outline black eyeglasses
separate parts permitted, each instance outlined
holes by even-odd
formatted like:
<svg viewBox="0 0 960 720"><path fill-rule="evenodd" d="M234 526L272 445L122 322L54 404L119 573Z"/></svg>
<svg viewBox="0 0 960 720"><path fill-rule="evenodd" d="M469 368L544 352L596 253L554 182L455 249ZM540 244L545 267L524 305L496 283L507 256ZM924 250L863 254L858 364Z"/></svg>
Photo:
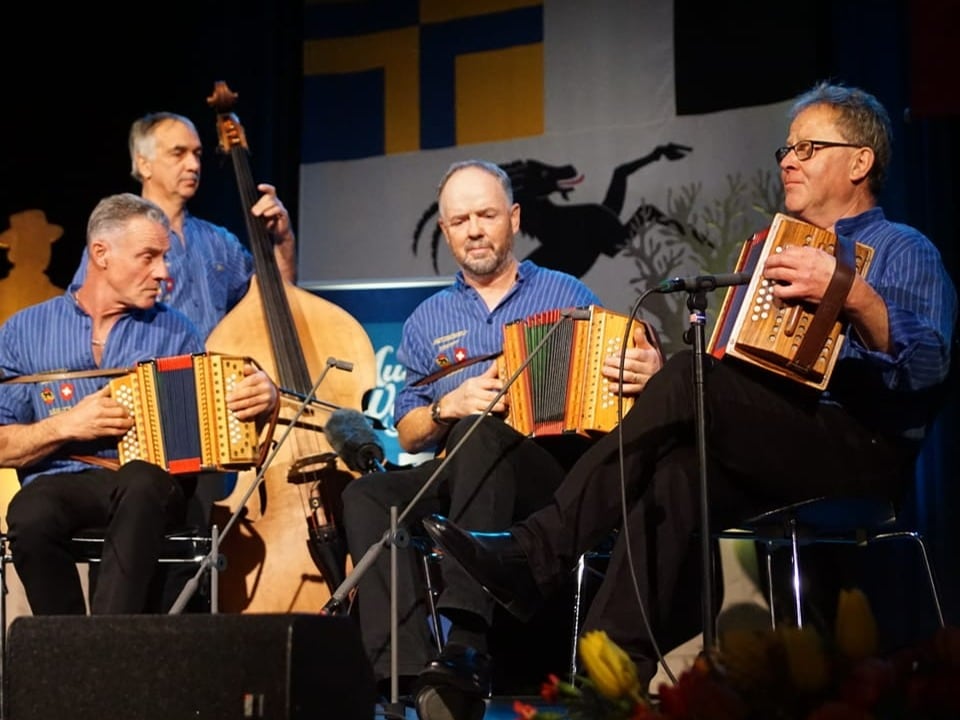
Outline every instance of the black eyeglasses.
<svg viewBox="0 0 960 720"><path fill-rule="evenodd" d="M822 148L835 147L864 147L859 144L828 141L806 140L802 140L790 146L782 146L775 151L775 155L778 165L791 151L795 151L798 161L805 161L811 158L814 154L815 150Z"/></svg>

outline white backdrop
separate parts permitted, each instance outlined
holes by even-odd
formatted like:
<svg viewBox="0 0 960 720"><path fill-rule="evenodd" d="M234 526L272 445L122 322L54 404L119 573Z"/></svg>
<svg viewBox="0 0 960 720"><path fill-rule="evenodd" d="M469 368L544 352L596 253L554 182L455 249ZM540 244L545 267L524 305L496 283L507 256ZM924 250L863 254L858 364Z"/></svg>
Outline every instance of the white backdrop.
<svg viewBox="0 0 960 720"><path fill-rule="evenodd" d="M421 64L408 85L409 94L430 92L433 73L453 72L456 137L481 134L486 123L501 135L495 140L396 152L387 147L380 154L303 163L301 172L299 276L303 283L448 276L456 270L441 239L435 270L430 255L435 216L430 217L413 250L415 227L434 201L436 184L449 163L477 156L500 163L529 159L554 167L571 165L582 178L565 199L558 191L536 196L537 207L517 193L527 217L542 209L549 217L558 206L585 216L602 210L625 226L640 207L665 220L636 226L613 255L601 253L581 276L611 309L628 312L640 292L668 276L731 270L738 244L765 223L780 204L780 194L773 151L786 138L785 102L700 115L678 116L675 111L672 3L668 0L590 3L550 0L540 3L483 0L443 14L430 2L421 2L419 19L386 42L419 44ZM306 82L350 81L348 70L383 73L383 88L405 72L406 55L379 61L370 50L382 36L353 30L348 35L307 42ZM453 54L452 67L422 61L435 39L450 36L454 51L472 22L490 21L483 30L495 34L501 17L505 48ZM575 232L517 239L517 253L521 258L549 244L559 249L554 257L573 257L581 248L604 243L605 231L588 221ZM616 167L647 156L669 142L690 148L676 160L654 159L628 176L624 204L617 212L600 207ZM651 298L645 305L645 316L659 326L669 349L675 346L687 317L681 294ZM526 23L539 17L541 41L523 44L523 53L511 55L510 38L520 20L506 12L518 6ZM339 122L371 122L364 106L338 107ZM396 137L398 124L389 96L384 101L384 133ZM530 117L542 117L542 129L533 135L510 136L512 121L529 134ZM308 99L304 135L329 131L311 113ZM430 118L420 117L421 137L429 136ZM524 63L511 72L512 61ZM542 58L542 70L531 58ZM530 97L543 106L530 107Z"/></svg>

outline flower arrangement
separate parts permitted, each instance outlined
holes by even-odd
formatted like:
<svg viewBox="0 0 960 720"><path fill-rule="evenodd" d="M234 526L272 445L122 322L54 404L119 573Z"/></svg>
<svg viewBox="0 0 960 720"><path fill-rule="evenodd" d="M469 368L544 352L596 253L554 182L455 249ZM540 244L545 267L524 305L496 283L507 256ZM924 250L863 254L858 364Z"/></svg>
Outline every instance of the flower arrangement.
<svg viewBox="0 0 960 720"><path fill-rule="evenodd" d="M827 638L813 628L780 627L762 631L735 631L724 633L714 651L701 656L679 676L675 685L661 684L657 701L644 692L630 657L601 631L585 633L577 647L585 673L570 684L551 675L540 693L549 704L562 706L562 711L541 710L519 701L513 706L519 720L942 720L960 718L960 689L956 686L960 664L960 628L941 628L928 641L884 657L879 656L877 626L865 594L858 590L841 591L833 636Z"/></svg>

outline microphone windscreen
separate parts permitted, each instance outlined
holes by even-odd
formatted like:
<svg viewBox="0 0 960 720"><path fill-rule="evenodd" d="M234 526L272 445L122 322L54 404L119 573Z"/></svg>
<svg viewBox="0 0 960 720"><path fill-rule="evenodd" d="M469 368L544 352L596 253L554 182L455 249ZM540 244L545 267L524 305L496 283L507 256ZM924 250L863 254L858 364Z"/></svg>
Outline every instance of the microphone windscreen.
<svg viewBox="0 0 960 720"><path fill-rule="evenodd" d="M324 427L325 434L331 446L349 468L356 471L366 471L371 469L371 461L383 461L384 452L379 440L365 416L358 411L347 408L339 408L332 412Z"/></svg>

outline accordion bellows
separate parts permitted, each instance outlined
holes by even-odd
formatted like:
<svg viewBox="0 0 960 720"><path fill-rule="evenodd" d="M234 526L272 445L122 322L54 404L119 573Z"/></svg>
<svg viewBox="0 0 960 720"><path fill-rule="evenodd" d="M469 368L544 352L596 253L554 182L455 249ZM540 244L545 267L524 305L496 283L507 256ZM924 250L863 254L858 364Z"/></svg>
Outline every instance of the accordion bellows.
<svg viewBox="0 0 960 720"><path fill-rule="evenodd" d="M120 440L118 450L121 465L134 460L142 460L160 466L174 475L207 471L242 470L254 466L259 460L258 435L254 421L240 421L226 406L226 396L243 375L246 358L208 353L156 358L139 363L135 371L110 381L111 396L130 410L136 423Z"/></svg>
<svg viewBox="0 0 960 720"><path fill-rule="evenodd" d="M620 411L618 395L611 390L601 371L605 356L620 354L626 337L627 347L634 346L633 333L626 330L629 317L594 306L573 311L552 310L504 325L504 350L498 359L500 378L506 381L520 372L507 391L509 406L506 423L527 437L571 433L589 435L595 432L607 432L617 425ZM633 399L624 396L621 409L624 414L632 407ZM529 365L520 369L529 358Z"/></svg>

